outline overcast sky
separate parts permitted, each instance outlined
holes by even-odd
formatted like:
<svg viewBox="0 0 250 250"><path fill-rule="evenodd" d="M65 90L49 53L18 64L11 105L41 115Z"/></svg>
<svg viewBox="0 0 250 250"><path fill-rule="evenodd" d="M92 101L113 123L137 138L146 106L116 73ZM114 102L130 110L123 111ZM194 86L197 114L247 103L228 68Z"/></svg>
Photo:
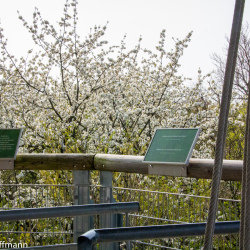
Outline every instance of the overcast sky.
<svg viewBox="0 0 250 250"><path fill-rule="evenodd" d="M221 54L226 43L225 37L230 35L234 9L235 0L125 0L78 0L79 25L78 30L83 39L93 25L104 25L109 22L105 38L111 45L118 44L125 34L127 34L127 48L133 48L141 35L143 39L143 47L153 50L159 40L159 36L162 29L166 29L166 39L170 49L172 45L172 37L183 39L190 31L194 31L189 47L187 48L181 61L182 66L180 72L187 77L196 77L199 67L202 69L203 73L207 73L213 69L213 64L211 58L212 53L217 53ZM9 48L13 53L19 56L26 54L27 50L33 46L29 35L18 18L17 9L27 20L31 20L35 6L39 9L44 18L54 23L60 19L65 1L61 0L0 0L0 15L1 25L4 29L4 33L8 40ZM243 24L250 23L250 1L246 1L244 15Z"/></svg>

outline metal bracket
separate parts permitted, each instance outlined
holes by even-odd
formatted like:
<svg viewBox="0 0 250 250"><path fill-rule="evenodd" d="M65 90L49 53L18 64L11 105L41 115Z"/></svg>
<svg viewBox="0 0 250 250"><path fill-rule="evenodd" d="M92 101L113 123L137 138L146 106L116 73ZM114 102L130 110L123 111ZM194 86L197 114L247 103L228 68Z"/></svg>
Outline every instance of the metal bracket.
<svg viewBox="0 0 250 250"><path fill-rule="evenodd" d="M187 166L185 165L180 165L156 164L150 164L148 167L148 174L157 175L173 176L180 177L187 177Z"/></svg>
<svg viewBox="0 0 250 250"><path fill-rule="evenodd" d="M0 170L13 170L14 168L14 159L0 159Z"/></svg>

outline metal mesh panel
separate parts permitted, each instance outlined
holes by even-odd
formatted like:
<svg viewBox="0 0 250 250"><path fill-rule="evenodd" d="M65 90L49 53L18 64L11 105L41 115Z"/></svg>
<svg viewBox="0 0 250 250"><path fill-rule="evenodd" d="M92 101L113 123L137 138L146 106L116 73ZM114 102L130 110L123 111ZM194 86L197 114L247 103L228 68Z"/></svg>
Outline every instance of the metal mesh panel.
<svg viewBox="0 0 250 250"><path fill-rule="evenodd" d="M19 221L4 222L0 222L0 241L10 242L25 242L30 246L39 245L60 244L73 243L73 223L72 218L51 218L49 219L43 219ZM1 210L24 208L32 208L45 207L60 206L73 205L73 185L37 185L33 184L29 185L19 184L0 184L1 196L0 200Z"/></svg>
<svg viewBox="0 0 250 250"><path fill-rule="evenodd" d="M130 226L144 226L153 225L193 223L206 222L209 206L210 197L180 193L169 192L159 191L164 189L173 190L174 183L171 177L169 182L167 178L164 182L173 183L173 186L161 187L162 177L151 176L154 182L154 185L150 185L149 175L131 174L119 173L118 178L114 178L114 183L118 186L113 188L113 196L119 201L139 201L141 210L138 214L129 214L129 220ZM203 245L203 237L184 237L186 238L162 239L133 242L133 249L201 249ZM217 221L225 221L240 220L240 200L220 198L218 208ZM238 249L239 245L239 236L237 235L214 236L214 249ZM197 184L186 178L185 180L181 180L185 190L194 190L193 185ZM227 196L226 187L227 182L223 187L224 192L222 192L221 196ZM127 188L121 187L122 185L127 186ZM144 176L147 181L148 183L144 181ZM118 179L122 180L120 183ZM232 189L233 185L229 187Z"/></svg>
<svg viewBox="0 0 250 250"><path fill-rule="evenodd" d="M206 222L209 203L209 197L191 194L187 194L189 190L194 190L196 185L187 179L182 180L182 190L175 190L175 179L171 178L133 174L115 173L113 179L113 186L112 190L113 198L117 201L139 201L141 210L139 213L129 214L129 226L163 225L161 224ZM0 241L11 242L26 242L29 246L36 245L65 244L73 242L73 222L72 218L55 218L53 219L46 219L19 221L0 223ZM8 209L27 208L73 205L74 201L74 185L41 185L32 184L28 185L20 184L2 184L0 187L0 209L4 210ZM132 249L200 249L203 245L203 237L185 237L187 238L163 239L132 242ZM239 220L240 210L240 201L231 199L221 198L219 201L218 213L217 217L219 221ZM214 249L238 249L238 235L214 236ZM101 198L100 196L102 188L99 181L99 173L95 171L90 178L95 182L90 187L90 199L95 203L100 203ZM99 216L94 216L94 228L99 228L100 224ZM224 188L222 195L227 197L227 192ZM122 243L120 248L125 249L125 243Z"/></svg>
<svg viewBox="0 0 250 250"><path fill-rule="evenodd" d="M139 201L141 210L138 214L130 214L129 221L130 226L138 226L159 225L180 223L194 223L205 222L207 214L210 197L207 197L163 192L114 187L113 190L114 196L120 201ZM203 244L203 237L185 237L187 238L165 239L134 242L134 249L200 249ZM233 220L239 220L239 200L220 199L219 203L218 220L220 221ZM236 249L238 245L238 235L228 235L226 236L215 236L215 245L216 249Z"/></svg>

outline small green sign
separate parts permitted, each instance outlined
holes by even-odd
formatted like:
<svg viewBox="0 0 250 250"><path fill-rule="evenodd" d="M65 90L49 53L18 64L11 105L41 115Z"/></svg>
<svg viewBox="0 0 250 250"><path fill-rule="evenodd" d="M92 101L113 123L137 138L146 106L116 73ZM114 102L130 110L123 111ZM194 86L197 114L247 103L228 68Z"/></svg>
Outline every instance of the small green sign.
<svg viewBox="0 0 250 250"><path fill-rule="evenodd" d="M17 152L22 129L0 129L0 159L15 159L16 157Z"/></svg>
<svg viewBox="0 0 250 250"><path fill-rule="evenodd" d="M185 128L181 129L177 128L172 129L166 128L157 129L154 135L146 154L144 158L144 162L151 163L158 163L181 164L186 165L190 159L193 149L198 137L200 130L199 128Z"/></svg>

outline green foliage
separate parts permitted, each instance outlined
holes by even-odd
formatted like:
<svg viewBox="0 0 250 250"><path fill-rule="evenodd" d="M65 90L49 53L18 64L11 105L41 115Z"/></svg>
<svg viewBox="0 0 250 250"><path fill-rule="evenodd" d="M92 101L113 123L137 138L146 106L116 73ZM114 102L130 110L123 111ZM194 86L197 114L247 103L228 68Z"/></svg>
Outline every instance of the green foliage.
<svg viewBox="0 0 250 250"><path fill-rule="evenodd" d="M229 120L228 130L228 134L226 142L225 158L231 160L243 160L244 156L244 149L245 131L246 111L247 104L244 100L243 102L239 103L236 104L237 108L232 111L231 112L231 116Z"/></svg>

